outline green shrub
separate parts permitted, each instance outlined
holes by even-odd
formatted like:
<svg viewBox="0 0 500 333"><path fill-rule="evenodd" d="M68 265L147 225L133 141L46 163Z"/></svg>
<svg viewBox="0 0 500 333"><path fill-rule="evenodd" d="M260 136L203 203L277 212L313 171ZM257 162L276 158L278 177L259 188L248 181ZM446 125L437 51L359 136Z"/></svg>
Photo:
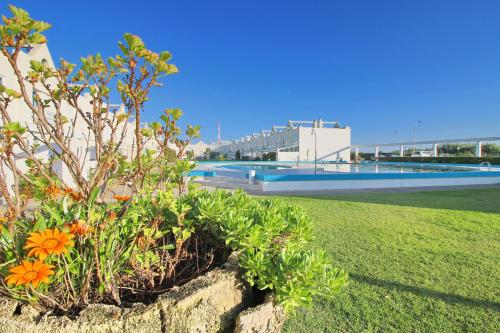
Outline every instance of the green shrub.
<svg viewBox="0 0 500 333"><path fill-rule="evenodd" d="M206 226L215 236L220 238L233 250L237 251L239 265L245 270L244 277L248 282L261 290L273 290L276 295L276 300L288 310L310 304L313 298L318 295L330 297L336 294L347 282L347 273L332 266L322 251L316 252L308 249L311 238L312 223L302 208L288 204L280 200L257 200L250 197L240 190L233 194L221 191L203 192L191 200L192 207L191 218L206 222Z"/></svg>
<svg viewBox="0 0 500 333"><path fill-rule="evenodd" d="M459 156L461 157L380 157L379 159L380 161L395 162L412 162L435 163L446 163L469 164L479 164L483 162L489 162L495 165L500 165L500 157L465 157Z"/></svg>

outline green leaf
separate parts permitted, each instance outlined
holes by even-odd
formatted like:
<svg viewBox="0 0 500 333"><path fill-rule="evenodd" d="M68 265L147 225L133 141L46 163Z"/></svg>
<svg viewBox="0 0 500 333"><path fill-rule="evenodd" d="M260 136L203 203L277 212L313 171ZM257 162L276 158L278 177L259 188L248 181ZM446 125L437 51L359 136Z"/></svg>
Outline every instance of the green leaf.
<svg viewBox="0 0 500 333"><path fill-rule="evenodd" d="M175 120L179 120L181 118L182 114L182 110L178 108L171 108L164 111Z"/></svg>
<svg viewBox="0 0 500 333"><path fill-rule="evenodd" d="M173 244L165 244L167 245L163 245L159 247L159 249L166 250L171 250L175 249L175 245Z"/></svg>
<svg viewBox="0 0 500 333"><path fill-rule="evenodd" d="M2 131L6 136L17 137L23 135L27 130L27 128L21 126L19 122L12 122L4 125Z"/></svg>
<svg viewBox="0 0 500 333"><path fill-rule="evenodd" d="M167 51L164 51L160 53L160 60L164 62L165 62L169 61L172 57L171 53Z"/></svg>
<svg viewBox="0 0 500 333"><path fill-rule="evenodd" d="M128 49L133 51L136 52L141 50L144 48L144 44L142 40L139 36L131 34L132 33L125 33L124 36L123 36L128 46Z"/></svg>

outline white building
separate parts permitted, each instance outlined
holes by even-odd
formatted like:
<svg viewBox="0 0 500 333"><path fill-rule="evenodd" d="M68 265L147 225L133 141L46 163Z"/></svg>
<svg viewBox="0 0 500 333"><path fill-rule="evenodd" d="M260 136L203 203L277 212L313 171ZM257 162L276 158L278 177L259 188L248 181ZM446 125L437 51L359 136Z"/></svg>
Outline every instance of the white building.
<svg viewBox="0 0 500 333"><path fill-rule="evenodd" d="M186 149L186 151L192 151L195 158L201 159L206 157L207 150L212 150L216 147L215 146L214 144L208 144L202 141L199 141L195 143L191 143Z"/></svg>
<svg viewBox="0 0 500 333"><path fill-rule="evenodd" d="M271 130L264 130L231 142L225 141L214 150L221 154L227 154L228 158L234 158L238 150L241 157L245 156L251 159L262 157L264 153L277 152L277 161L350 161L351 130L348 126L341 127L338 122L325 122L320 119L312 121L288 121L288 126L273 126Z"/></svg>
<svg viewBox="0 0 500 333"><path fill-rule="evenodd" d="M74 126L75 130L70 143L72 150L79 159L83 170L84 176L87 176L89 171L96 165L95 156L95 145L85 122L81 117L76 117L77 120ZM38 130L33 120L32 113L25 103L22 98L14 100L10 103L7 109L12 122L18 122L24 127L28 128L29 131L24 135L29 143L34 143L37 141L35 136L29 133L37 134ZM30 61L35 60L43 63L51 68L55 68L53 60L46 44L38 44L20 52L18 58L18 67L24 76L30 69ZM5 57L0 54L0 83L6 87L19 91L19 84L12 68ZM125 121L120 126L126 126L125 134L120 153L129 158L133 156L135 143L134 127L134 123ZM73 180L67 169L61 161L56 161L53 166L55 173L69 186L74 186ZM89 94L83 94L79 100L79 104L85 113L92 113L92 109L91 98ZM37 150L35 156L40 159L48 161L52 153L47 147L42 145ZM61 114L69 119L73 119L76 111L73 107L63 103L61 107ZM25 157L21 151L17 151L17 166L23 171L27 171L25 164ZM110 110L114 109L118 112L123 112L123 105L109 105ZM27 94L33 96L33 90L30 84L26 84ZM49 112L49 121L53 121L55 111L51 116ZM109 129L104 132L104 138L109 135ZM11 185L13 181L12 179L7 179L8 184ZM43 87L37 86L36 88L43 91ZM0 118L0 129L3 125L2 120ZM149 143L146 148L152 148Z"/></svg>

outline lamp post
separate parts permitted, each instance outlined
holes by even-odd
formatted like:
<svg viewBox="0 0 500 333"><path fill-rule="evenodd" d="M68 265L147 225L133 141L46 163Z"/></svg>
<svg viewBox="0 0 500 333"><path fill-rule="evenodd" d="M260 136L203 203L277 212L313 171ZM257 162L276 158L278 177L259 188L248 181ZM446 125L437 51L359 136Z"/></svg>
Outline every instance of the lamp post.
<svg viewBox="0 0 500 333"><path fill-rule="evenodd" d="M416 131L417 127L423 122L420 120L418 120L416 125L414 126L413 131L413 153L415 152L416 148Z"/></svg>
<svg viewBox="0 0 500 333"><path fill-rule="evenodd" d="M400 134L399 131L394 131L395 137L396 135L396 140L398 141L400 146L399 145L400 157L404 157L404 149L402 143L402 139Z"/></svg>
<svg viewBox="0 0 500 333"><path fill-rule="evenodd" d="M316 176L317 172L317 133L315 129L316 128L312 128L311 135L314 135L314 154L315 152L314 159L314 173Z"/></svg>

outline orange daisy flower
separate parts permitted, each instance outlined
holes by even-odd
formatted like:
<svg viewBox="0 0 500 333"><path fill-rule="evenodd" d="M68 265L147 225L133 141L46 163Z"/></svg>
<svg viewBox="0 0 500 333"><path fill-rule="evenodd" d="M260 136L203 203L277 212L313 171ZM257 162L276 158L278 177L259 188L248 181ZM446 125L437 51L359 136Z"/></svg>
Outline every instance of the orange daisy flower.
<svg viewBox="0 0 500 333"><path fill-rule="evenodd" d="M44 260L48 255L53 254L59 255L68 251L68 247L74 246L73 245L72 237L73 239L75 235L66 233L55 228L53 229L47 229L41 232L35 232L31 233L24 248L26 249L30 249L28 256L38 256L39 260Z"/></svg>
<svg viewBox="0 0 500 333"><path fill-rule="evenodd" d="M62 193L62 190L58 187L55 185L51 184L44 189L44 193L48 196L53 199L57 198L58 195Z"/></svg>
<svg viewBox="0 0 500 333"><path fill-rule="evenodd" d="M30 262L28 261L23 261L22 264L17 266L10 269L11 274L6 277L5 280L9 285L14 285L18 286L31 284L36 288L40 282L48 284L50 275L54 274L53 270L54 266L46 264L41 261Z"/></svg>
<svg viewBox="0 0 500 333"><path fill-rule="evenodd" d="M70 188L63 189L65 193L70 195L71 198L75 201L79 201L83 199L83 195L79 192L75 191L74 190Z"/></svg>
<svg viewBox="0 0 500 333"><path fill-rule="evenodd" d="M83 198L83 196L81 192L72 192L70 195L73 200L76 201L81 201Z"/></svg>
<svg viewBox="0 0 500 333"><path fill-rule="evenodd" d="M114 195L113 198L118 201L121 202L125 202L131 199L131 196L123 195Z"/></svg>
<svg viewBox="0 0 500 333"><path fill-rule="evenodd" d="M117 213L113 211L111 211L110 213L109 211L108 220L108 221L113 222L115 219L116 221L117 215Z"/></svg>
<svg viewBox="0 0 500 333"><path fill-rule="evenodd" d="M69 224L70 232L71 234L76 235L85 235L93 231L92 227L88 226L84 220L77 220L76 222L70 225Z"/></svg>

